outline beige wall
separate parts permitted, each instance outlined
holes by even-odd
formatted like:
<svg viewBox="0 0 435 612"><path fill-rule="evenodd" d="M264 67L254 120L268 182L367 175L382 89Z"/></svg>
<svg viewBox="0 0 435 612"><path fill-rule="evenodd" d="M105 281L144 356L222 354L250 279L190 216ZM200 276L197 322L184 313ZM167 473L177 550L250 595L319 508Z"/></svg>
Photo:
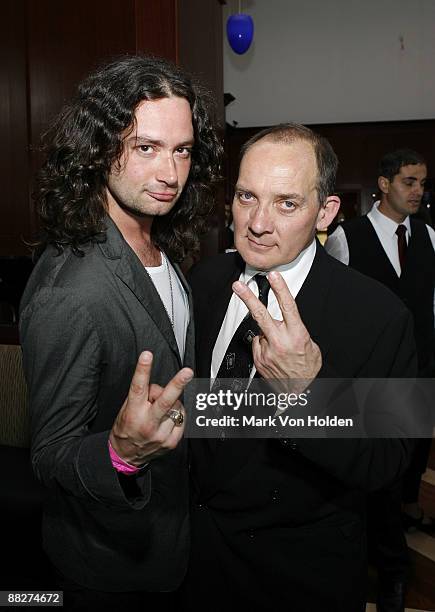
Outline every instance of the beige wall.
<svg viewBox="0 0 435 612"><path fill-rule="evenodd" d="M227 107L227 122L237 121L239 126L262 126L290 120L306 123L321 123L426 119L435 117L435 0L243 0L242 8L253 17L255 25L254 44L245 56L237 56L224 41L224 90L236 96L236 101ZM224 28L228 14L237 10L238 2L229 0L224 8Z"/></svg>

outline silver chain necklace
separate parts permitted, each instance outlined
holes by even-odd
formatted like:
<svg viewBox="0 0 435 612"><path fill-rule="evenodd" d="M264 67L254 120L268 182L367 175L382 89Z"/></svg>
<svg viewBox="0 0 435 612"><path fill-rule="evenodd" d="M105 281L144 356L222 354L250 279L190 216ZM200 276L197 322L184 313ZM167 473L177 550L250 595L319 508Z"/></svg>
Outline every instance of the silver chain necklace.
<svg viewBox="0 0 435 612"><path fill-rule="evenodd" d="M162 251L162 256L165 260L167 270L168 274L170 293L171 309L171 313L169 313L165 304L165 309L167 313L171 323L173 330L174 328L174 298L172 282L172 276L169 262L165 255L164 255Z"/></svg>

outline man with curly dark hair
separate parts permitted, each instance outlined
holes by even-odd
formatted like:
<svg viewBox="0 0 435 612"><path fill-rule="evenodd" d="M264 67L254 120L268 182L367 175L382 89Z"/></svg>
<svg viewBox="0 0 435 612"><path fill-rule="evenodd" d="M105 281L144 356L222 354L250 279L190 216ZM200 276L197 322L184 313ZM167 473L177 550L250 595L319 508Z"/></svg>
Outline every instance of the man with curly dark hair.
<svg viewBox="0 0 435 612"><path fill-rule="evenodd" d="M221 148L212 122L206 92L192 82L185 73L165 60L129 55L107 65L87 78L79 87L75 99L65 107L47 134L47 157L41 171L36 201L43 234L37 245L42 252L22 299L20 329L32 422L32 464L37 477L46 487L43 527L44 548L59 575L59 584L65 591L65 606L70 609L90 609L101 604L107 609L142 609L145 603L169 603L167 592L177 588L185 572L188 548L186 444L183 439L184 409L179 399L193 372L193 335L190 293L177 263L196 247L198 234L213 201L212 184L218 175Z"/></svg>

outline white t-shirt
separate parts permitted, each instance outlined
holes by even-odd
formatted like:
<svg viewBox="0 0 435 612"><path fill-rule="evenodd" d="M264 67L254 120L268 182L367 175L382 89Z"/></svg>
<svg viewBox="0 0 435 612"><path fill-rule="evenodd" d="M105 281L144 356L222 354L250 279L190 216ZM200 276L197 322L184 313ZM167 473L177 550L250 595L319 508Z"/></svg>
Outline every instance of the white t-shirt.
<svg viewBox="0 0 435 612"><path fill-rule="evenodd" d="M159 295L168 314L169 320L174 322L174 333L182 361L184 358L185 344L187 329L189 322L189 308L187 295L175 270L163 252L161 252L162 261L161 266L145 267ZM171 285L172 287L172 298L171 295Z"/></svg>

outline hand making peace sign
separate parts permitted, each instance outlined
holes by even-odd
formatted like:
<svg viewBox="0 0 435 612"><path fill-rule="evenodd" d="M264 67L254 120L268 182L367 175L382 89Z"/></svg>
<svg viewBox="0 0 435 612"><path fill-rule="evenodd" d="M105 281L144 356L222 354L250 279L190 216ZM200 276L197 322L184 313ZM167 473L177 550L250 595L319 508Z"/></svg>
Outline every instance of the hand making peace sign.
<svg viewBox="0 0 435 612"><path fill-rule="evenodd" d="M233 290L242 300L261 329L262 335L255 337L252 343L252 348L255 367L262 377L266 379L295 379L304 380L304 388L317 376L322 364L322 357L319 347L311 338L299 315L296 303L281 275L277 272L271 272L267 276L280 308L284 320L279 321L272 318L267 309L245 284L239 281L233 283Z"/></svg>

